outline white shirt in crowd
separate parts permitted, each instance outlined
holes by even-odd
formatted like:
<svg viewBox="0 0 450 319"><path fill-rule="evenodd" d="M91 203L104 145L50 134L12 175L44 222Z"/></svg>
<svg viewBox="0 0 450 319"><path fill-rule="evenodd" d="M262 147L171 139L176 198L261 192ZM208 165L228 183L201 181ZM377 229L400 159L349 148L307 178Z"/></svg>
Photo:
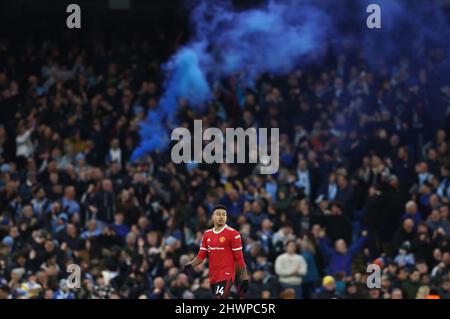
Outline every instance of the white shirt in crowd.
<svg viewBox="0 0 450 319"><path fill-rule="evenodd" d="M311 191L310 189L311 185L310 182L310 178L309 171L307 170L303 171L299 170L297 170L297 176L298 178L296 184L297 187L303 187L304 189L304 194L307 196L309 196Z"/></svg>
<svg viewBox="0 0 450 319"><path fill-rule="evenodd" d="M112 162L114 161L120 164L122 164L122 156L120 147L115 149L111 148L109 151L110 161Z"/></svg>
<svg viewBox="0 0 450 319"><path fill-rule="evenodd" d="M32 129L28 130L22 134L17 136L16 139L16 156L23 156L28 158L28 157L32 156L33 152L33 145L31 139L31 137Z"/></svg>
<svg viewBox="0 0 450 319"><path fill-rule="evenodd" d="M292 254L284 253L277 257L275 263L275 272L279 277L279 282L281 283L293 285L300 285L302 282L302 276L306 275L307 271L307 264L303 256L296 254ZM292 275L292 273L297 270L299 275Z"/></svg>

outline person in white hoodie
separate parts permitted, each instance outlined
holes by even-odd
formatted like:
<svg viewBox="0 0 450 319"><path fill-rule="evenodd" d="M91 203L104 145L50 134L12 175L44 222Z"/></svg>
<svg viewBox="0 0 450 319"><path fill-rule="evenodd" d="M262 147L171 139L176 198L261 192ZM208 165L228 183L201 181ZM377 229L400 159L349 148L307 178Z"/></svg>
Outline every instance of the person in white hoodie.
<svg viewBox="0 0 450 319"><path fill-rule="evenodd" d="M297 248L296 242L293 239L287 242L285 247L286 251L285 253L280 255L276 258L275 265L275 272L278 276L281 286L285 289L291 288L295 290L297 300L302 298L302 277L307 274L307 264L303 256L302 256L296 252Z"/></svg>
<svg viewBox="0 0 450 319"><path fill-rule="evenodd" d="M20 123L19 126L16 139L16 156L18 157L22 156L28 158L32 156L34 150L31 138L31 135L33 131L33 128L27 128L24 123Z"/></svg>

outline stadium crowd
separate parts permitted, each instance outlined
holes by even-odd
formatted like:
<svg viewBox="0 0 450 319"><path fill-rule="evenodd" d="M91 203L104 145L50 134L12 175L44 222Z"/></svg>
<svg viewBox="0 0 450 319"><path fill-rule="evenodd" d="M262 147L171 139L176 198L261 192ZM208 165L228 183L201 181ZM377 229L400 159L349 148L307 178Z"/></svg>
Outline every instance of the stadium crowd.
<svg viewBox="0 0 450 319"><path fill-rule="evenodd" d="M250 280L249 298L360 298L383 299L420 298L450 298L450 236L449 213L450 185L450 86L448 74L441 72L449 61L443 50L416 51L408 57L370 67L355 50L328 53L326 58L312 56L316 61L285 76L261 75L253 88L244 88L236 75L215 86L214 98L201 113L194 113L182 98L178 115L180 126L192 128L194 119L203 119L203 127L280 127L280 170L274 175L258 175L255 164L174 164L170 159L170 149L130 162L130 157L139 142L139 125L148 110L156 108L163 89L163 74L152 44L136 35L125 42L109 42L100 38L92 45L61 41L31 42L19 47L4 37L0 45L0 298L34 298L57 299L92 298L211 298L205 262L188 276L182 272L183 265L197 254L203 232L211 227L210 208L219 203L228 207L228 224L241 232ZM81 266L81 288L69 289L67 267L70 263ZM381 266L380 288L367 288L367 264Z"/></svg>

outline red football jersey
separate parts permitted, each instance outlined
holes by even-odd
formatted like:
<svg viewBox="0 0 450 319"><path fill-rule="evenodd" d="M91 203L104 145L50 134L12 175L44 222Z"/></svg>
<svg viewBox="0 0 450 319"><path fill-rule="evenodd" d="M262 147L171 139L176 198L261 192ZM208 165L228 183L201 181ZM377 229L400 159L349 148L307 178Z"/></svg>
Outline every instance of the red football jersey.
<svg viewBox="0 0 450 319"><path fill-rule="evenodd" d="M211 284L231 279L234 283L235 275L235 264L237 263L240 269L245 266L242 250L241 236L240 236L239 232L225 224L221 231L215 231L214 228L208 230L204 233L200 249L197 258L203 260L207 255L209 262L209 280Z"/></svg>

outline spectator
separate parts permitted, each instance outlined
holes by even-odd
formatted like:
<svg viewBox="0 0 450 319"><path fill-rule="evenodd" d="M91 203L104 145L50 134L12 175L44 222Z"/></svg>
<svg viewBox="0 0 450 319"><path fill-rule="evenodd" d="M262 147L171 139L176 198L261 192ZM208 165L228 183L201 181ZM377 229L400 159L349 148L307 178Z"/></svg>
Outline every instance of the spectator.
<svg viewBox="0 0 450 319"><path fill-rule="evenodd" d="M391 299L404 299L403 297L403 293L401 289L397 288L396 288L392 290L391 295Z"/></svg>
<svg viewBox="0 0 450 319"><path fill-rule="evenodd" d="M420 274L418 270L413 270L409 275L408 279L403 283L402 288L402 289L405 293L405 297L409 299L415 299L418 291L420 287Z"/></svg>
<svg viewBox="0 0 450 319"><path fill-rule="evenodd" d="M361 291L361 289L358 284L354 281L351 281L347 283L345 289L345 293L344 298L347 299L366 299L366 297Z"/></svg>
<svg viewBox="0 0 450 319"><path fill-rule="evenodd" d="M96 218L100 221L103 226L112 222L113 220L116 208L115 203L115 197L111 180L106 179L101 182L101 189L95 197L94 202L94 211Z"/></svg>
<svg viewBox="0 0 450 319"><path fill-rule="evenodd" d="M200 283L199 288L195 290L195 298L198 299L211 299L212 297L209 281L208 277L204 277L200 279Z"/></svg>
<svg viewBox="0 0 450 319"><path fill-rule="evenodd" d="M342 208L342 212L347 218L351 218L354 208L353 193L353 189L349 184L346 176L342 174L338 174L340 175L337 175L337 182L338 188L335 199L337 203L338 202L342 203L343 207Z"/></svg>
<svg viewBox="0 0 450 319"><path fill-rule="evenodd" d="M352 232L352 226L350 220L343 213L343 207L341 203L337 202L333 202L330 206L331 206L331 215L329 215L324 218L324 222L326 230L328 236L333 242L339 239L343 239L347 244L351 244Z"/></svg>
<svg viewBox="0 0 450 319"><path fill-rule="evenodd" d="M273 241L273 245L276 246L280 245L280 243L283 247L287 241L291 239L294 239L295 237L293 234L293 229L290 223L285 223L279 230L279 231L274 234L272 241Z"/></svg>
<svg viewBox="0 0 450 319"><path fill-rule="evenodd" d="M340 299L340 297L336 292L336 286L335 279L331 276L325 276L322 281L322 286L320 291L315 298L320 299Z"/></svg>
<svg viewBox="0 0 450 319"><path fill-rule="evenodd" d="M398 265L402 267L405 266L413 266L415 263L415 259L414 255L411 251L411 246L410 242L406 241L402 245L397 256L394 258L394 262L398 264Z"/></svg>
<svg viewBox="0 0 450 319"><path fill-rule="evenodd" d="M442 219L441 216L439 209L433 209L430 215L429 215L426 223L429 228L431 232L434 232L440 228L442 228L445 233L449 236L450 236L450 231L448 221L448 219ZM445 217L445 213L444 211L444 215ZM445 211L445 209L442 210Z"/></svg>
<svg viewBox="0 0 450 319"><path fill-rule="evenodd" d="M34 150L31 138L31 135L33 131L33 128L27 128L26 123L23 122L19 123L18 128L16 140L16 156L19 157L30 158L33 154Z"/></svg>
<svg viewBox="0 0 450 319"><path fill-rule="evenodd" d="M115 232L117 235L124 239L129 231L129 227L126 225L124 223L125 218L123 213L122 213L119 212L114 215L114 222L111 226L111 227Z"/></svg>
<svg viewBox="0 0 450 319"><path fill-rule="evenodd" d="M351 265L353 258L356 253L360 251L366 242L367 238L367 231L364 231L361 238L351 246L347 249L346 242L342 239L335 240L334 249L330 248L326 242L325 233L323 232L319 241L320 246L323 252L329 260L329 271L333 276L339 273L343 273L347 276L351 274Z"/></svg>
<svg viewBox="0 0 450 319"><path fill-rule="evenodd" d="M338 189L337 183L336 180L336 176L335 172L331 172L328 178L328 182L322 186L320 190L319 191L319 196L322 195L322 198L325 198L330 201L334 201L335 200Z"/></svg>
<svg viewBox="0 0 450 319"><path fill-rule="evenodd" d="M264 272L260 270L256 270L252 275L252 278L251 285L248 292L247 291L246 297L252 299L262 299L263 297L263 293L268 290L270 294L270 292L265 286L263 279L264 279Z"/></svg>
<svg viewBox="0 0 450 319"><path fill-rule="evenodd" d="M307 264L307 272L303 279L302 285L303 289L302 295L306 299L310 299L314 292L316 286L320 279L319 271L317 265L315 258L315 248L312 242L308 239L304 238L305 239L300 240L300 251Z"/></svg>
<svg viewBox="0 0 450 319"><path fill-rule="evenodd" d="M32 199L32 194L35 190L36 185L37 181L36 180L36 176L34 172L28 172L26 176L26 181L20 186L19 191L19 195L25 204L26 203L30 203L31 199Z"/></svg>
<svg viewBox="0 0 450 319"><path fill-rule="evenodd" d="M307 200L305 198L299 201L298 201L294 210L289 216L289 220L293 223L294 227L294 231L297 236L300 236L306 233L311 229L312 225L319 223L319 217L314 215L310 211L310 206Z"/></svg>
<svg viewBox="0 0 450 319"><path fill-rule="evenodd" d="M12 299L11 295L10 294L10 289L8 285L2 285L0 288L0 299Z"/></svg>
<svg viewBox="0 0 450 319"><path fill-rule="evenodd" d="M294 289L297 300L302 298L302 290L301 286L302 282L302 277L306 275L308 270L306 262L302 256L296 253L296 245L295 241L289 241L286 245L286 253L282 254L278 256L275 262L275 273L279 276L279 280L283 288L286 289L290 288Z"/></svg>
<svg viewBox="0 0 450 319"><path fill-rule="evenodd" d="M82 239L87 239L92 237L96 237L100 235L101 233L100 229L97 227L97 223L96 220L91 220L88 222L87 229L87 230L82 233L81 236Z"/></svg>
<svg viewBox="0 0 450 319"><path fill-rule="evenodd" d="M413 220L415 225L419 224L422 220L421 214L418 212L418 208L416 203L413 201L408 201L405 205L405 214L402 216L402 220L409 218Z"/></svg>
<svg viewBox="0 0 450 319"><path fill-rule="evenodd" d="M280 293L280 299L296 299L295 289L289 288L284 290Z"/></svg>
<svg viewBox="0 0 450 319"><path fill-rule="evenodd" d="M67 186L64 191L64 196L61 201L61 203L63 210L71 216L80 214L80 207L77 201L76 200L76 192L75 187L71 186Z"/></svg>
<svg viewBox="0 0 450 319"><path fill-rule="evenodd" d="M58 289L53 297L55 299L75 299L75 297L74 293L70 291L67 285L67 280L63 279L61 279L60 284L60 288Z"/></svg>
<svg viewBox="0 0 450 319"><path fill-rule="evenodd" d="M118 163L121 168L123 163L122 160L122 152L119 145L119 140L117 139L113 139L110 144L110 148L108 154L108 156L106 161L107 165L109 163L115 162L113 163Z"/></svg>
<svg viewBox="0 0 450 319"><path fill-rule="evenodd" d="M416 237L416 233L414 229L414 221L410 218L408 218L404 220L402 226L398 229L394 235L393 240L393 245L392 249L397 253L403 243L408 241L411 245L412 249L414 249L415 241Z"/></svg>

